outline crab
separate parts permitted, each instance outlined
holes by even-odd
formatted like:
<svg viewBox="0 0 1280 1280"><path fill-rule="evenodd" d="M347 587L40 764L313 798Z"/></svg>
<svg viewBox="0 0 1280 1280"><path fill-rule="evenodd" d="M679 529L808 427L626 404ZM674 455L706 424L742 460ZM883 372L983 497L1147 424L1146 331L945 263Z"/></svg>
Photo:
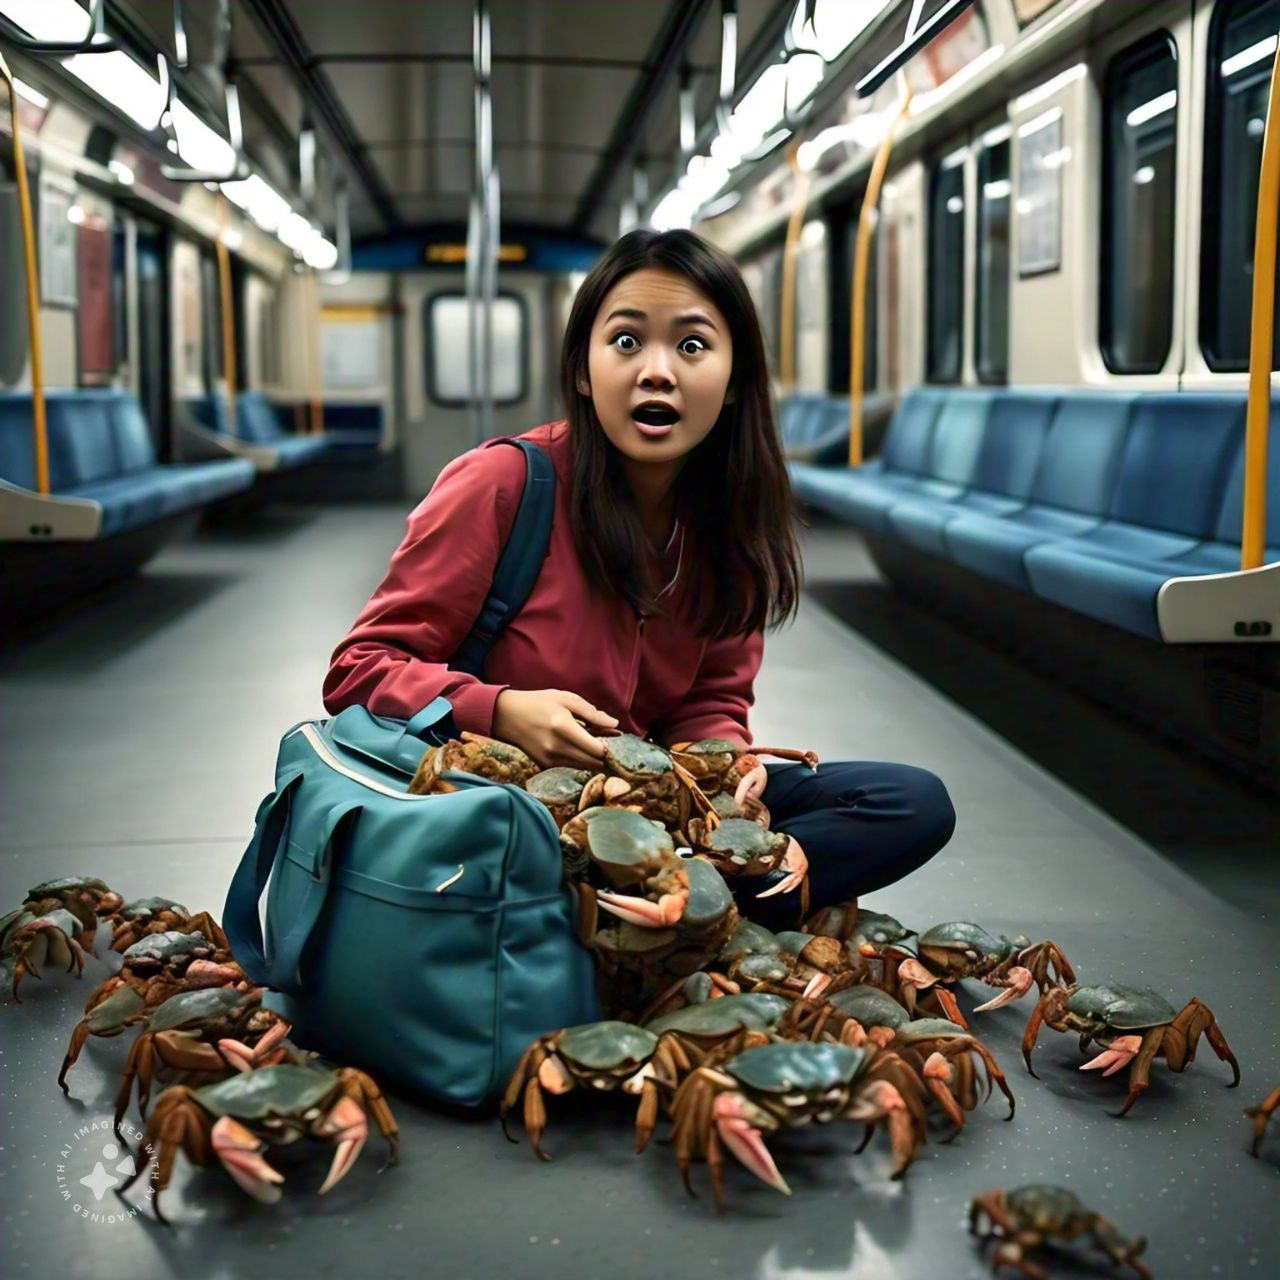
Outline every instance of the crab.
<svg viewBox="0 0 1280 1280"><path fill-rule="evenodd" d="M694 778L705 793L709 795L719 791L733 792L743 777L759 764L758 756L768 755L777 758L802 762L815 771L819 762L816 753L783 748L753 747L748 751L744 751L731 742L723 739L704 739L699 741L676 744L671 749L672 758Z"/></svg>
<svg viewBox="0 0 1280 1280"><path fill-rule="evenodd" d="M676 924L659 928L638 925L622 918L597 931L592 940L599 964L601 1005L608 1015L642 1022L684 1000L683 992L688 982L703 979L710 985L720 980L702 972L712 962L740 920L732 895L721 876L710 863L695 857L683 862L689 890L682 914ZM737 985L723 981L722 989L737 992Z"/></svg>
<svg viewBox="0 0 1280 1280"><path fill-rule="evenodd" d="M1250 1151L1254 1158L1258 1156L1269 1119L1280 1106L1280 1085L1277 1085L1258 1106L1245 1108L1244 1114L1253 1120L1254 1128L1254 1136Z"/></svg>
<svg viewBox="0 0 1280 1280"><path fill-rule="evenodd" d="M566 853L566 868L571 873L596 871L612 889L599 893L584 879L580 885L580 900L585 917L580 926L583 938L595 937L594 901L616 916L642 926L662 928L678 922L688 902L689 882L684 860L677 855L670 837L660 823L628 809L592 807L581 812L561 829L561 843ZM640 887L643 897L612 891L631 887Z"/></svg>
<svg viewBox="0 0 1280 1280"><path fill-rule="evenodd" d="M0 919L0 956L6 971L12 970L11 989L14 1001L21 1004L19 990L22 978L29 974L40 980L42 967L49 961L80 977L85 963L87 942L83 926L79 918L64 908L57 908L43 913L36 913L23 909L12 912Z"/></svg>
<svg viewBox="0 0 1280 1280"><path fill-rule="evenodd" d="M621 1020L608 1020L563 1029L536 1039L522 1055L499 1106L504 1134L511 1140L505 1117L523 1099L523 1122L535 1154L543 1162L552 1159L540 1146L547 1119L543 1091L560 1095L580 1086L602 1091L622 1090L642 1097L636 1120L637 1151L644 1150L656 1124L658 1112L657 1079L675 1082L693 1067L677 1036L663 1035Z"/></svg>
<svg viewBox="0 0 1280 1280"><path fill-rule="evenodd" d="M599 805L633 808L670 829L684 827L695 801L703 808L710 807L690 774L675 763L671 754L656 744L631 734L618 734L603 739L603 770L591 778L584 789L581 801L583 808Z"/></svg>
<svg viewBox="0 0 1280 1280"><path fill-rule="evenodd" d="M144 937L124 952L121 971L98 986L86 1002L85 1017L74 1029L57 1083L65 1090L66 1074L75 1063L89 1035L114 1036L140 1019L144 1011L156 1007L178 992L213 987L250 987L247 977L230 955L202 934L169 931Z"/></svg>
<svg viewBox="0 0 1280 1280"><path fill-rule="evenodd" d="M1240 1084L1240 1067L1210 1009L1193 997L1180 1012L1153 990L1114 984L1051 988L1042 995L1025 1029L1022 1041L1023 1058L1032 1076L1031 1057L1042 1023L1056 1030L1078 1032L1082 1051L1095 1039L1105 1050L1080 1068L1084 1070L1100 1069L1108 1076L1131 1063L1127 1098L1118 1115L1124 1116L1148 1085L1151 1060L1162 1055L1172 1071L1181 1073L1192 1063L1200 1035L1205 1035L1220 1059L1230 1063L1233 1073L1232 1088Z"/></svg>
<svg viewBox="0 0 1280 1280"><path fill-rule="evenodd" d="M689 825L693 847L703 854L724 874L750 876L766 874L780 865L789 845L789 837L783 833L771 831L754 821L741 817L722 818L714 829L708 830L700 819L692 819Z"/></svg>
<svg viewBox="0 0 1280 1280"><path fill-rule="evenodd" d="M945 1017L963 1026L967 1025L953 995L941 985L967 978L977 978L988 985L1003 988L1001 994L977 1007L978 1012L994 1009L1022 997L1034 984L1043 992L1052 977L1058 984L1075 982L1074 970L1060 948L1050 940L1032 945L1026 937L994 937L979 925L961 921L936 925L920 934L914 956L903 947L894 980L908 1010L914 1010L917 991L928 991Z"/></svg>
<svg viewBox="0 0 1280 1280"><path fill-rule="evenodd" d="M922 1096L914 1073L897 1055L873 1048L823 1043L781 1041L750 1048L717 1066L696 1068L680 1086L670 1107L673 1120L672 1140L686 1189L692 1194L688 1168L695 1157L706 1157L718 1208L723 1206L723 1146L762 1181L787 1195L791 1192L764 1143L763 1136L784 1127L846 1119L861 1121L868 1127L863 1147L880 1119L888 1123L894 1155L894 1178L901 1177L915 1156L924 1137Z"/></svg>
<svg viewBox="0 0 1280 1280"><path fill-rule="evenodd" d="M583 790L592 777L589 771L562 766L558 766L533 774L524 784L526 790L549 809L558 829L562 829L567 822L580 811Z"/></svg>
<svg viewBox="0 0 1280 1280"><path fill-rule="evenodd" d="M539 771L539 765L520 748L483 735L464 731L459 739L452 739L438 747L431 747L424 754L408 789L409 794L433 794L454 792L458 788L441 775L451 771L472 773L490 780L523 787L530 777Z"/></svg>
<svg viewBox="0 0 1280 1280"><path fill-rule="evenodd" d="M1048 1280L1049 1271L1026 1256L1026 1252L1052 1239L1071 1240L1086 1234L1095 1247L1105 1253L1114 1266L1126 1265L1148 1280L1152 1273L1138 1257L1146 1248L1146 1239L1126 1240L1109 1220L1097 1213L1085 1209L1074 1193L1055 1186L1031 1185L1007 1192L997 1189L975 1196L970 1205L969 1233L999 1241L991 1257L992 1274L997 1275L1002 1267L1011 1266L1032 1280Z"/></svg>
<svg viewBox="0 0 1280 1280"><path fill-rule="evenodd" d="M154 1077L161 1072L179 1076L182 1083L192 1083L188 1076L210 1076L208 1083L234 1073L286 1061L300 1061L300 1056L283 1043L291 1025L276 1012L262 1006L263 989L210 988L184 992L172 997L146 1015L144 1031L132 1044L116 1105L115 1124L117 1135L137 1080L140 1114L145 1118Z"/></svg>
<svg viewBox="0 0 1280 1280"><path fill-rule="evenodd" d="M836 937L867 954L877 954L886 947L902 942L915 932L890 915L859 907L857 901L833 904L818 910L803 923L803 929L810 934Z"/></svg>
<svg viewBox="0 0 1280 1280"><path fill-rule="evenodd" d="M975 1056L985 1065L987 1087L983 1100L990 1096L993 1085L998 1085L1010 1104L1007 1119L1013 1119L1016 1104L1000 1066L991 1051L966 1029L945 1019L913 1019L904 1007L883 991L868 985L856 985L834 993L819 1003L802 999L794 1005L786 1029L818 1041L825 1036L857 1047L869 1042L895 1052L915 1068L925 1088L934 1095L959 1132L964 1126L964 1113L977 1107Z"/></svg>
<svg viewBox="0 0 1280 1280"><path fill-rule="evenodd" d="M37 915L42 915L60 908L68 911L80 921L84 932L83 944L87 949L92 947L99 918L107 915L123 906L123 898L100 879L91 877L65 877L40 883L29 891L23 909Z"/></svg>
<svg viewBox="0 0 1280 1280"><path fill-rule="evenodd" d="M109 913L106 917L112 928L111 950L122 953L144 936L171 930L187 933L200 933L220 947L226 949L229 945L225 934L218 923L206 911L192 916L185 906L163 897L149 897L134 900Z"/></svg>
<svg viewBox="0 0 1280 1280"><path fill-rule="evenodd" d="M338 1143L330 1168L319 1194L327 1193L348 1171L368 1139L367 1112L371 1112L390 1149L386 1168L398 1161L398 1126L374 1079L354 1068L325 1069L314 1065L279 1064L259 1068L201 1088L173 1085L158 1098L144 1134L142 1150L157 1152L154 1204L157 1218L165 1222L158 1200L168 1185L179 1148L195 1165L206 1166L215 1156L242 1190L261 1203L277 1203L283 1177L261 1157L266 1145L286 1145L308 1135ZM116 1192L123 1195L148 1167L148 1161L138 1160L136 1171Z"/></svg>

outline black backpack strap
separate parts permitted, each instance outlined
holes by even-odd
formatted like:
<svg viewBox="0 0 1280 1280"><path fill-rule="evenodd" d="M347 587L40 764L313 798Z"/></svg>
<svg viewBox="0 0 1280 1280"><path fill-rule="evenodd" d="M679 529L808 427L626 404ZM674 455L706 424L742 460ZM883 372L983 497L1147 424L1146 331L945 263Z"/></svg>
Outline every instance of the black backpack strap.
<svg viewBox="0 0 1280 1280"><path fill-rule="evenodd" d="M489 594L471 631L450 660L450 669L481 677L487 654L500 631L523 607L536 582L549 547L555 507L556 477L553 463L548 453L530 440L501 440L493 443L517 446L525 456L527 468L525 485L515 520L498 562Z"/></svg>

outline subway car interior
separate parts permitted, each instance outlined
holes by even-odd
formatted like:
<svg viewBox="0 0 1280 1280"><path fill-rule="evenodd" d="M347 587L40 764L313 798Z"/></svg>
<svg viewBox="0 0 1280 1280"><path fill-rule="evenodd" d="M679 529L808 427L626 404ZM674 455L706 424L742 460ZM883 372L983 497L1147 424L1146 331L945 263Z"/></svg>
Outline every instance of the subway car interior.
<svg viewBox="0 0 1280 1280"><path fill-rule="evenodd" d="M430 0L0 0L0 1060L4 1093L2 1270L6 1276L674 1277L785 1280L1127 1275L1230 1280L1279 1274L1280 1060L1280 0ZM488 739L423 740L411 720L324 706L325 671L439 476L469 450L567 418L561 345L581 286L621 236L687 228L737 264L762 330L774 435L795 503L804 576L795 618L767 635L745 743L777 742L827 761L901 761L941 778L957 814L951 840L911 875L773 935L739 918L716 870L731 817L766 844L778 836L729 789L710 802L709 755L663 740L633 767L619 749L559 813ZM486 897L406 857L403 885L354 869L380 856L377 805L426 849L450 809L464 841L493 841L482 800L534 824L561 955L644 994L575 1036L543 1011L575 1007L520 947L515 835ZM412 755L402 774L333 728L354 713ZM312 839L301 749L345 799ZM597 934L580 913L625 862L600 904L642 904ZM473 1099L451 1090L465 1052L497 1064ZM616 864L584 834L613 820L630 843ZM668 779L681 796L675 842L651 806ZM653 866L684 894L671 920ZM714 943L694 916L715 888ZM484 501L469 516L479 544L494 512Z"/></svg>

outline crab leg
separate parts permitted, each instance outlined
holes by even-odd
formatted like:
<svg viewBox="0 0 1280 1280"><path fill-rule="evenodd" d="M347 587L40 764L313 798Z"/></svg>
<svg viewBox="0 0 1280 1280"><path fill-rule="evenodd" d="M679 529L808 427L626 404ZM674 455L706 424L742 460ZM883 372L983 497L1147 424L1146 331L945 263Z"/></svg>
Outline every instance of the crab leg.
<svg viewBox="0 0 1280 1280"><path fill-rule="evenodd" d="M218 1040L217 1047L219 1053L238 1071L247 1072L260 1063L284 1040L292 1025L282 1020L272 1025L253 1048L233 1039L225 1038Z"/></svg>
<svg viewBox="0 0 1280 1280"><path fill-rule="evenodd" d="M1014 966L1003 978L990 980L990 984L1006 988L999 995L975 1008L975 1013L995 1009L1019 999L1029 991L1034 984L1034 977L1031 971L1023 966Z"/></svg>
<svg viewBox="0 0 1280 1280"><path fill-rule="evenodd" d="M763 1139L762 1131L752 1123L752 1114L755 1110L740 1093L722 1093L717 1096L713 1105L713 1117L719 1137L742 1165L768 1185L787 1195L791 1194L790 1188L778 1169Z"/></svg>
<svg viewBox="0 0 1280 1280"><path fill-rule="evenodd" d="M1104 1050L1091 1060L1081 1065L1079 1070L1103 1070L1103 1076L1110 1076L1127 1066L1138 1053L1142 1045L1142 1037L1135 1035L1119 1036Z"/></svg>
<svg viewBox="0 0 1280 1280"><path fill-rule="evenodd" d="M284 1180L282 1175L266 1163L260 1154L266 1145L243 1125L231 1117L223 1116L214 1124L211 1134L213 1151L231 1176L242 1190L261 1203L275 1204L282 1198L279 1186Z"/></svg>
<svg viewBox="0 0 1280 1280"><path fill-rule="evenodd" d="M682 918L688 899L687 892L676 894L664 894L657 903L635 896L600 891L597 895L598 904L614 915L637 926L649 928L664 928L673 926Z"/></svg>
<svg viewBox="0 0 1280 1280"><path fill-rule="evenodd" d="M343 1096L335 1105L316 1129L317 1134L327 1137L336 1137L338 1144L328 1175L318 1194L324 1194L341 1180L358 1157L368 1138L367 1117L363 1109L353 1098Z"/></svg>

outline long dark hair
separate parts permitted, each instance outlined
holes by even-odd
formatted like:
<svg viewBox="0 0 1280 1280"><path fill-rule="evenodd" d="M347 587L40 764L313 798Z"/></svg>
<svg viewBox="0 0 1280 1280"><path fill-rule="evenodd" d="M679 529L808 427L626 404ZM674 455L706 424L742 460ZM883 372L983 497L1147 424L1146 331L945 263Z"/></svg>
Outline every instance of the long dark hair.
<svg viewBox="0 0 1280 1280"><path fill-rule="evenodd" d="M572 530L576 549L592 587L604 593L621 593L639 613L656 612L654 564L638 511L615 450L598 420L591 398L578 392L578 381L588 379L588 347L593 321L606 295L621 278L646 267L679 273L721 310L730 328L734 356L727 400L712 431L686 458L676 484L676 513L686 531L686 564L698 565L695 604L698 634L722 639L781 624L797 611L801 577L795 506L774 420L763 340L755 309L739 270L728 255L689 231L639 229L619 238L587 277L577 293L565 333L561 363L562 393L571 434L573 466Z"/></svg>

